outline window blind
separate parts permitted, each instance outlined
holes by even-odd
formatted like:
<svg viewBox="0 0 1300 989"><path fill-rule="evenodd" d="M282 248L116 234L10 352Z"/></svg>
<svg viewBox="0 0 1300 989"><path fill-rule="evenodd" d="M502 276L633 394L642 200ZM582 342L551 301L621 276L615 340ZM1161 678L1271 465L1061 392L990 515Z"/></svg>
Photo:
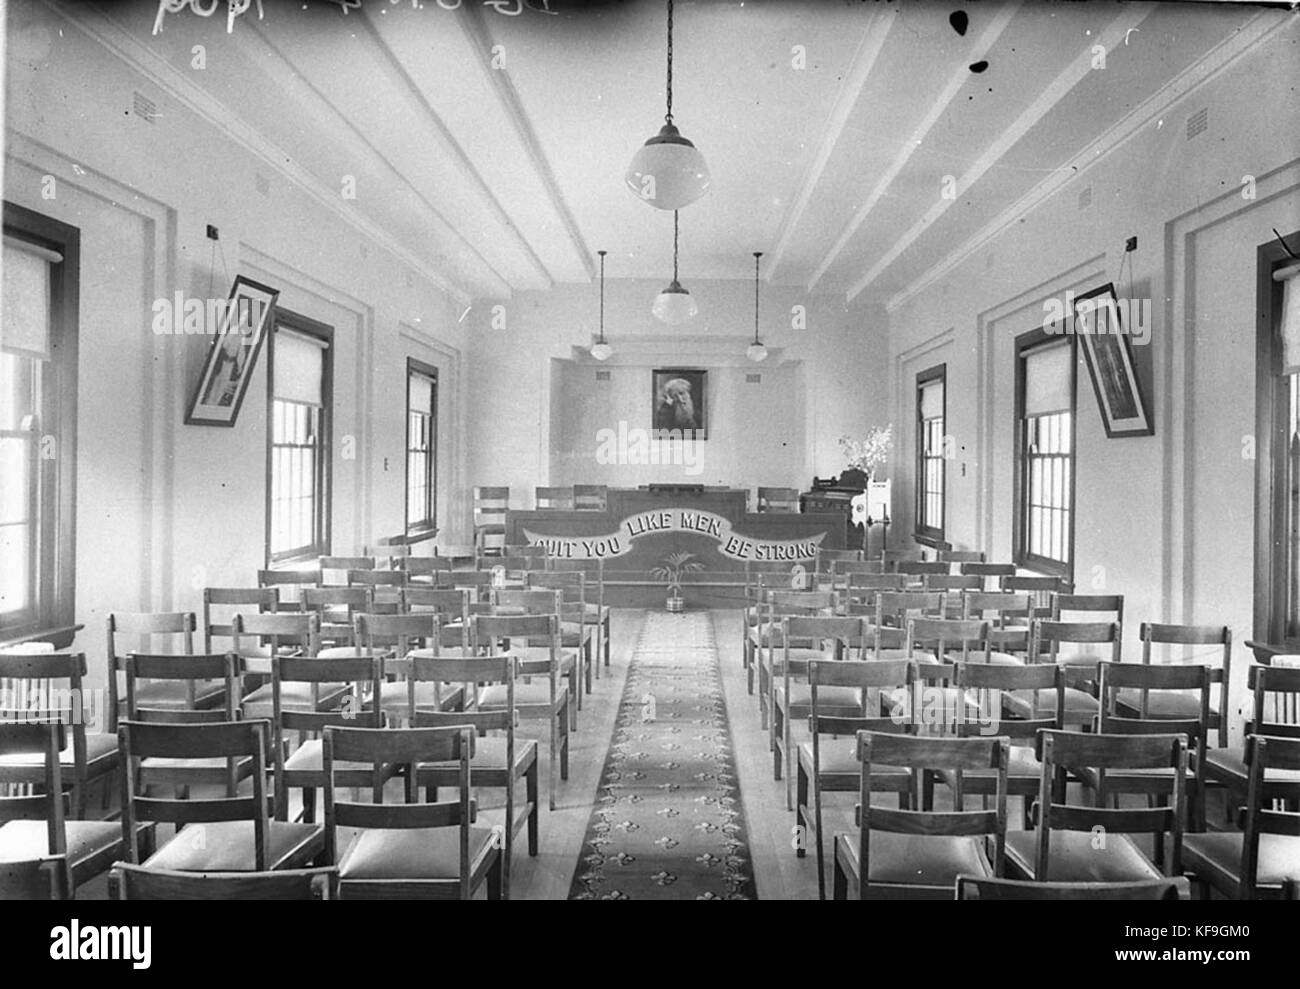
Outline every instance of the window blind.
<svg viewBox="0 0 1300 989"><path fill-rule="evenodd" d="M1300 372L1300 266L1292 266L1282 280L1283 290L1283 298L1281 332L1283 344L1283 373L1290 374Z"/></svg>
<svg viewBox="0 0 1300 989"><path fill-rule="evenodd" d="M944 413L944 400L943 385L940 381L936 380L922 384L920 391L920 413L922 419L931 419L941 417Z"/></svg>
<svg viewBox="0 0 1300 989"><path fill-rule="evenodd" d="M409 406L411 411L426 414L433 414L433 381L424 375L416 373L410 376L409 393Z"/></svg>
<svg viewBox="0 0 1300 989"><path fill-rule="evenodd" d="M320 407L324 404L323 395L324 359L327 342L319 338L278 327L274 336L274 392L277 399L308 404Z"/></svg>
<svg viewBox="0 0 1300 989"><path fill-rule="evenodd" d="M43 360L49 360L50 312L50 264L52 259L62 260L58 255L13 238L5 237L3 251L3 290L2 298L3 312L0 316L0 350Z"/></svg>
<svg viewBox="0 0 1300 989"><path fill-rule="evenodd" d="M1072 350L1067 342L1054 342L1034 348L1024 354L1024 415L1028 417L1071 410Z"/></svg>

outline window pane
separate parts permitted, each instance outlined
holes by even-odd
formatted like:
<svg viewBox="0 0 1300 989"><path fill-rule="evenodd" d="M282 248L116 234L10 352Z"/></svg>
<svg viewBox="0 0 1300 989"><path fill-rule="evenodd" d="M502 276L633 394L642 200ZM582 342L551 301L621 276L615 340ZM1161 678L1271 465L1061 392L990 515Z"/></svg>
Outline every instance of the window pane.
<svg viewBox="0 0 1300 989"><path fill-rule="evenodd" d="M29 553L30 549L31 531L29 525L0 525L0 614L26 610L32 607L31 591L35 583Z"/></svg>

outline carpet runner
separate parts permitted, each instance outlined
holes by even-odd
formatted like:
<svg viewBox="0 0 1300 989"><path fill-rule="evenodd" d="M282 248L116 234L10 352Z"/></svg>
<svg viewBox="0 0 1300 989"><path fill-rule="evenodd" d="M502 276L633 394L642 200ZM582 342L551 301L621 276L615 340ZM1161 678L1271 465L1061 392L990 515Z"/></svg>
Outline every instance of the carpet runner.
<svg viewBox="0 0 1300 989"><path fill-rule="evenodd" d="M670 614L647 612L634 649L608 755L570 893L570 899L755 899L756 890L735 766L712 618L709 613Z"/></svg>

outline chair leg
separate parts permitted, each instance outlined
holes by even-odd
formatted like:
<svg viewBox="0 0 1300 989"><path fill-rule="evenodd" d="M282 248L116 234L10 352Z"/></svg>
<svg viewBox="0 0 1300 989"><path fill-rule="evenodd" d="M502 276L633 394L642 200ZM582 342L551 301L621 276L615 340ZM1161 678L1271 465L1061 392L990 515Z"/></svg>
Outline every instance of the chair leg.
<svg viewBox="0 0 1300 989"><path fill-rule="evenodd" d="M569 779L569 756L570 742L571 734L562 720L560 728L561 735L560 742L560 779L566 781ZM572 705L572 700L570 699L566 700L566 705Z"/></svg>
<svg viewBox="0 0 1300 989"><path fill-rule="evenodd" d="M772 727L769 737L770 750L773 756L773 762L774 780L782 780L782 755L778 739L782 737L784 713L778 705L773 703L771 713L771 723Z"/></svg>
<svg viewBox="0 0 1300 989"><path fill-rule="evenodd" d="M796 828L803 826L804 813L808 807L809 785L805 768L800 760L797 765L796 806ZM800 840L795 843L796 857L801 858L806 857L806 840Z"/></svg>
<svg viewBox="0 0 1300 989"><path fill-rule="evenodd" d="M315 788L307 787L302 788L303 800L303 823L315 823L315 807L316 801L315 796L316 792ZM287 821L288 801L286 792L284 812L285 816L280 819Z"/></svg>
<svg viewBox="0 0 1300 989"><path fill-rule="evenodd" d="M848 896L848 886L847 877L839 860L838 854L836 852L834 859L833 896L834 900L847 900Z"/></svg>
<svg viewBox="0 0 1300 989"><path fill-rule="evenodd" d="M555 794L557 786L556 780L558 756L558 742L557 737L559 729L557 721L561 719L567 724L567 712L562 710L550 718L550 756L548 768L549 778L549 809L553 812L556 808Z"/></svg>
<svg viewBox="0 0 1300 989"><path fill-rule="evenodd" d="M508 897L504 873L504 852L498 852L493 863L489 868L487 876L486 891L488 900L501 900Z"/></svg>
<svg viewBox="0 0 1300 989"><path fill-rule="evenodd" d="M787 810L795 810L794 797L793 743L791 721L791 717L783 717L783 724L784 730L783 737L787 806Z"/></svg>
<svg viewBox="0 0 1300 989"><path fill-rule="evenodd" d="M607 668L610 667L610 620L607 615L604 619L604 664Z"/></svg>
<svg viewBox="0 0 1300 989"><path fill-rule="evenodd" d="M538 765L536 759L525 773L526 793L531 809L527 820L528 852L530 857L537 857L539 847L539 805L538 782Z"/></svg>

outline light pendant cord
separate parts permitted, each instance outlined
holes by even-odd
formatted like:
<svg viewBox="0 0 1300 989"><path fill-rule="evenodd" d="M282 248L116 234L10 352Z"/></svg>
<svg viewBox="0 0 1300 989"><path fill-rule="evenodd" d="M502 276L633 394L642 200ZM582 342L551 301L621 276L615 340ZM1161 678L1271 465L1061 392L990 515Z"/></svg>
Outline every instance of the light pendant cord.
<svg viewBox="0 0 1300 989"><path fill-rule="evenodd" d="M673 282L678 283L678 211L674 209L674 231Z"/></svg>
<svg viewBox="0 0 1300 989"><path fill-rule="evenodd" d="M666 93L666 123L670 125L674 122L672 110L673 98L673 0L668 0L667 39L667 70Z"/></svg>
<svg viewBox="0 0 1300 989"><path fill-rule="evenodd" d="M759 273L759 260L762 256L762 252L755 252L755 298L754 315L755 333L754 340L755 344L759 344L759 282L760 278Z"/></svg>
<svg viewBox="0 0 1300 989"><path fill-rule="evenodd" d="M600 342L604 342L603 320L604 308L605 259L606 251L602 250L598 252L600 259Z"/></svg>

